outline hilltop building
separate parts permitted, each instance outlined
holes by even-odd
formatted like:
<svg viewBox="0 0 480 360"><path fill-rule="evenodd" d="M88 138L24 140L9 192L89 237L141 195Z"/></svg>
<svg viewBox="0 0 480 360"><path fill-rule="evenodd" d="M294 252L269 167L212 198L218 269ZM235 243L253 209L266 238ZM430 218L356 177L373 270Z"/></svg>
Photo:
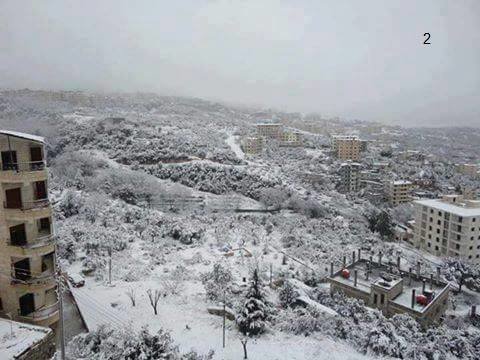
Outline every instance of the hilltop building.
<svg viewBox="0 0 480 360"><path fill-rule="evenodd" d="M341 164L338 171L340 178L340 182L338 188L339 191L344 193L355 192L359 191L360 185L361 175L360 177L361 164L349 161Z"/></svg>
<svg viewBox="0 0 480 360"><path fill-rule="evenodd" d="M474 164L460 164L456 165L457 169L458 172L465 175L475 178L480 178L480 168L478 165Z"/></svg>
<svg viewBox="0 0 480 360"><path fill-rule="evenodd" d="M430 277L425 277L420 274L420 264L418 263L414 273L412 267L406 271L400 268L400 257L395 264L382 264L382 254L378 255L378 261L373 261L372 257L368 260L362 258L359 250L357 260L354 251L352 263L347 264L344 256L342 268L335 272L332 262L331 264L329 281L331 293L341 292L349 296L363 300L366 305L381 310L386 317L406 313L415 318L425 328L441 319L448 307L449 284L440 280L440 268L437 268L436 276L430 273Z"/></svg>
<svg viewBox="0 0 480 360"><path fill-rule="evenodd" d="M392 206L396 206L403 203L409 202L412 200L411 193L413 186L412 182L404 180L398 180L394 181L391 181L387 183L385 191L386 191L386 196L389 202Z"/></svg>
<svg viewBox="0 0 480 360"><path fill-rule="evenodd" d="M254 155L260 153L263 149L264 143L264 139L261 137L247 137L242 140L241 146L243 151L248 155Z"/></svg>
<svg viewBox="0 0 480 360"><path fill-rule="evenodd" d="M333 135L331 141L332 150L335 155L338 159L345 160L360 161L360 153L362 145L361 140L357 136L353 135Z"/></svg>
<svg viewBox="0 0 480 360"><path fill-rule="evenodd" d="M467 200L461 195L445 195L440 199L419 200L414 201L415 211L414 243L417 247L437 256L458 256L476 263L480 263L480 201L476 200Z"/></svg>
<svg viewBox="0 0 480 360"><path fill-rule="evenodd" d="M287 131L287 130L282 132L281 137L281 141L280 146L287 147L300 147L302 144L302 134L298 131Z"/></svg>
<svg viewBox="0 0 480 360"><path fill-rule="evenodd" d="M257 134L258 136L262 136L268 138L281 140L282 135L283 131L283 124L279 123L259 123L254 126L256 126Z"/></svg>
<svg viewBox="0 0 480 360"><path fill-rule="evenodd" d="M3 205L0 209L0 283L0 315L5 316L10 313L14 320L42 326L54 326L59 318L58 303L56 291L55 270L55 246L52 227L52 210L48 196L48 176L45 161L44 139L40 137L16 132L0 130L0 149L1 153L0 174L0 200Z"/></svg>

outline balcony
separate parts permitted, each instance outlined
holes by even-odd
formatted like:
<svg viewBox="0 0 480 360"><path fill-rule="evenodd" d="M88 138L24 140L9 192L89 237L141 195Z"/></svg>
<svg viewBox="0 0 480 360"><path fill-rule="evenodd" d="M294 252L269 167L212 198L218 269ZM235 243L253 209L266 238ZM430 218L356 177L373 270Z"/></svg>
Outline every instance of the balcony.
<svg viewBox="0 0 480 360"><path fill-rule="evenodd" d="M48 198L18 203L10 203L4 202L5 213L7 220L24 221L31 220L33 216L33 218L43 218L51 216L50 200Z"/></svg>
<svg viewBox="0 0 480 360"><path fill-rule="evenodd" d="M49 326L53 324L58 321L59 317L59 305L58 300L52 304L44 306L27 315L18 315L17 319L28 323L43 326Z"/></svg>
<svg viewBox="0 0 480 360"><path fill-rule="evenodd" d="M50 286L55 284L55 280L53 268L44 271L34 276L31 274L30 270L26 269L12 269L12 279L11 281L12 285L16 285L23 286L28 288L35 287L43 287Z"/></svg>
<svg viewBox="0 0 480 360"><path fill-rule="evenodd" d="M35 162L17 163L3 163L0 168L0 181L6 183L12 183L28 181L38 181L45 180L47 177L45 161L33 161Z"/></svg>
<svg viewBox="0 0 480 360"><path fill-rule="evenodd" d="M10 240L9 244L10 248L9 253L12 256L20 256L41 255L49 253L55 251L55 246L54 235L51 233L43 232L39 232L38 236L32 241L20 243L17 241L13 242Z"/></svg>

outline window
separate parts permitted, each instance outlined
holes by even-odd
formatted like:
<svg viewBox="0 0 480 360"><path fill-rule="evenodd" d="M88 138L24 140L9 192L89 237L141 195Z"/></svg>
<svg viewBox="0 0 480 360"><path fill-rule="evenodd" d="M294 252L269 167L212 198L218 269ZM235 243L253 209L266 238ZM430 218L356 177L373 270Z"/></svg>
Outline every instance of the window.
<svg viewBox="0 0 480 360"><path fill-rule="evenodd" d="M460 232L462 231L462 227L459 225L457 225L457 231Z"/></svg>
<svg viewBox="0 0 480 360"><path fill-rule="evenodd" d="M385 295L383 294L381 294L381 304L383 305L385 301Z"/></svg>
<svg viewBox="0 0 480 360"><path fill-rule="evenodd" d="M458 251L460 249L460 245L458 244L456 244L455 247Z"/></svg>
<svg viewBox="0 0 480 360"><path fill-rule="evenodd" d="M436 229L436 233L439 234L440 234L440 229Z"/></svg>
<svg viewBox="0 0 480 360"><path fill-rule="evenodd" d="M475 222L476 220L476 218L472 218L472 222Z"/></svg>
<svg viewBox="0 0 480 360"><path fill-rule="evenodd" d="M439 240L439 237L436 237L436 242L439 242L440 238Z"/></svg>
<svg viewBox="0 0 480 360"><path fill-rule="evenodd" d="M439 249L439 247L437 246L435 246L435 250L438 251Z"/></svg>
<svg viewBox="0 0 480 360"><path fill-rule="evenodd" d="M441 221L439 220L437 220L437 225L441 225Z"/></svg>
<svg viewBox="0 0 480 360"><path fill-rule="evenodd" d="M433 222L433 218L431 216L429 219L430 222Z"/></svg>
<svg viewBox="0 0 480 360"><path fill-rule="evenodd" d="M376 306L378 299L378 298L377 294L374 294L374 303Z"/></svg>
<svg viewBox="0 0 480 360"><path fill-rule="evenodd" d="M471 246L470 245L469 250L472 250L473 248L473 246Z"/></svg>
<svg viewBox="0 0 480 360"><path fill-rule="evenodd" d="M433 214L434 210L432 209L430 209L430 213Z"/></svg>
<svg viewBox="0 0 480 360"><path fill-rule="evenodd" d="M432 226L429 226L429 231L433 230L432 229Z"/></svg>
<svg viewBox="0 0 480 360"><path fill-rule="evenodd" d="M442 212L440 210L438 213L439 216L442 216Z"/></svg>
<svg viewBox="0 0 480 360"><path fill-rule="evenodd" d="M430 242L426 245L429 247L431 247L431 243Z"/></svg>
<svg viewBox="0 0 480 360"><path fill-rule="evenodd" d="M457 240L460 241L461 240L461 236L457 234Z"/></svg>
<svg viewBox="0 0 480 360"><path fill-rule="evenodd" d="M471 259L473 257L470 255L469 254L468 259Z"/></svg>

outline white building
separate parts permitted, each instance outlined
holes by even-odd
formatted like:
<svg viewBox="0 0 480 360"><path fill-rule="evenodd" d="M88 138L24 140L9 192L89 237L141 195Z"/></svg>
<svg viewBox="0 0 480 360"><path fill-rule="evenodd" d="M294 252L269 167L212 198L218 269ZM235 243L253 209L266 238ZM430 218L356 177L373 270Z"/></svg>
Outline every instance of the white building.
<svg viewBox="0 0 480 360"><path fill-rule="evenodd" d="M442 199L424 200L420 200L414 201L415 207L415 217L414 242L417 247L438 256L457 256L480 264L480 201L476 200L466 200L460 195L444 195Z"/></svg>

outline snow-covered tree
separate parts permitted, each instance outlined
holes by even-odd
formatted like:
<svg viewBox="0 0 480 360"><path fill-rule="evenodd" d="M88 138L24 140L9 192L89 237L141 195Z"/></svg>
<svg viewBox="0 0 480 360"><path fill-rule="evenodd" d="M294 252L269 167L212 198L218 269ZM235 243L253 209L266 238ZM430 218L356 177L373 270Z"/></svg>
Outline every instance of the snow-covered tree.
<svg viewBox="0 0 480 360"><path fill-rule="evenodd" d="M267 315L267 311L266 300L262 289L262 285L258 275L258 271L255 269L253 273L251 283L246 295L246 299L240 314L237 316L237 323L241 332L246 335L256 335L262 333L265 329L265 322Z"/></svg>

